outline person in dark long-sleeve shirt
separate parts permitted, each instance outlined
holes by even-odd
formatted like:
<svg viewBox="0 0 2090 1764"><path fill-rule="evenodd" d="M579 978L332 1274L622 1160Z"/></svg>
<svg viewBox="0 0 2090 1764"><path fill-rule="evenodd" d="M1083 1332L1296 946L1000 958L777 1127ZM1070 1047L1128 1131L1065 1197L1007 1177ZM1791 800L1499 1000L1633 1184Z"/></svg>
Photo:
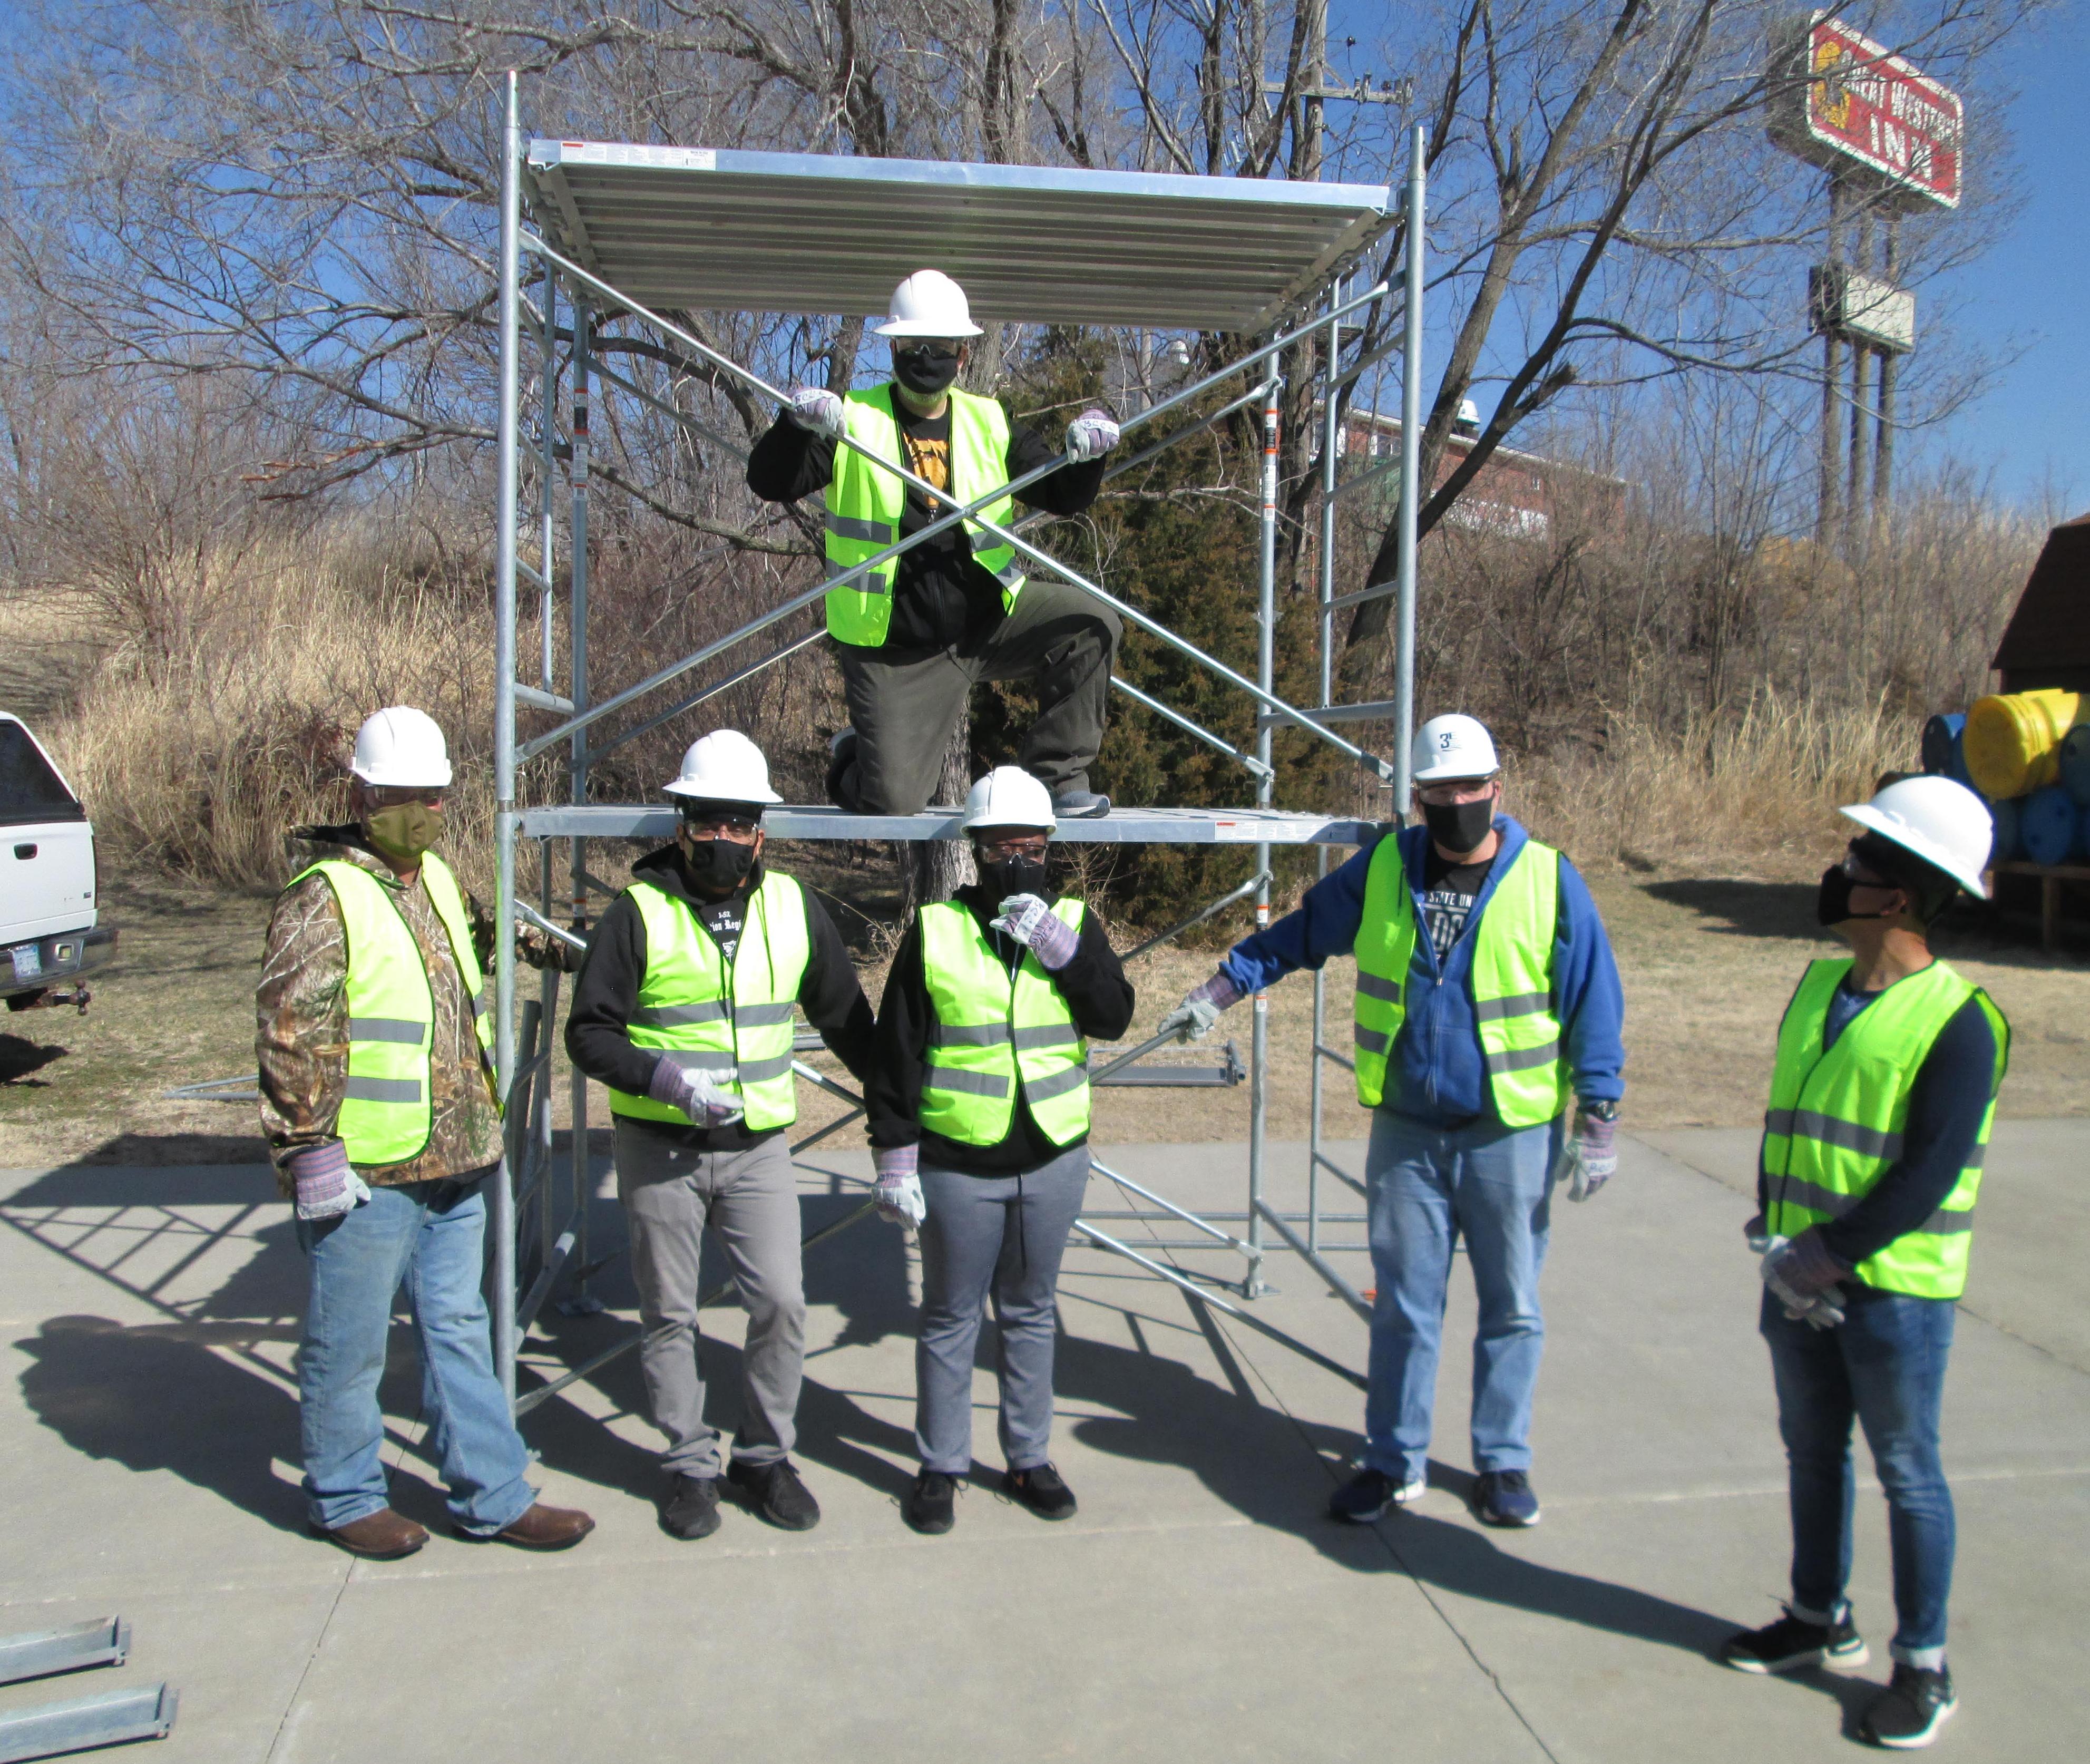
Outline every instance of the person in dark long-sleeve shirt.
<svg viewBox="0 0 2090 1764"><path fill-rule="evenodd" d="M667 1437L663 1529L684 1540L707 1537L719 1528L719 1432L705 1417L705 1388L696 1350L700 1254L707 1226L724 1241L748 1326L742 1358L742 1419L726 1475L770 1522L795 1530L817 1524L819 1508L789 1461L802 1372L804 1315L797 1181L784 1130L795 1120L794 1007L802 1008L829 1048L859 1079L870 1072L875 1020L841 940L819 899L794 880L763 867L763 810L776 801L763 755L743 734L720 729L692 744L667 792L679 802L682 822L675 843L643 858L592 937L570 1015L566 1044L576 1067L609 1088L619 1194L626 1212L643 1332L639 1356L655 1421Z"/></svg>
<svg viewBox="0 0 2090 1764"><path fill-rule="evenodd" d="M972 1465L972 1371L983 1301L991 1296L1000 1330L1000 1435L1008 1493L1045 1519L1073 1513L1075 1499L1048 1460L1058 1266L1088 1182L1090 1109L1087 1041L1120 1036L1132 1021L1135 997L1097 913L1077 897L1050 896L1045 853L1055 820L1045 787L1017 768L1000 768L972 787L965 815L981 880L916 914L892 965L879 1017L877 1065L866 1097L882 1214L920 1227L923 1279L915 1434L922 1468L902 1506L914 1529L934 1534L952 1526L956 1486Z"/></svg>
<svg viewBox="0 0 2090 1764"><path fill-rule="evenodd" d="M1869 1655L1845 1594L1853 1548L1853 1423L1862 1423L1889 1505L1896 1616L1891 1682L1860 1716L1860 1736L1894 1749L1927 1746L1957 1705L1946 1660L1947 1605L1955 1546L1952 1500L1942 1465L1939 1419L1956 1301L1964 1289L1990 1123L2008 1059L2008 1025L1986 995L1930 952L1929 930L1962 888L1978 896L1993 833L1989 809L1971 790L1942 776L1900 780L1842 812L1864 830L1821 880L1817 917L1852 949L1850 958L1811 962L1780 1026L1759 1168L1759 1215L1747 1228L1765 1286L1758 1324L1770 1349L1789 1473L1793 1539L1791 1602L1779 1621L1729 1638L1722 1657L1754 1673L1864 1664Z"/></svg>
<svg viewBox="0 0 2090 1764"><path fill-rule="evenodd" d="M1006 531L1017 502L1061 517L1080 514L1094 500L1119 428L1103 410L1087 410L1067 426L1062 453L991 399L958 389L975 326L961 288L939 271L922 270L901 282L881 334L892 340L893 381L845 392L801 387L750 453L746 480L756 496L780 503L824 496L827 628L836 643L850 724L834 738L827 787L833 801L854 812L898 815L920 811L938 785L948 740L977 683L1023 680L1034 688L1039 711L1018 755L1021 767L1047 785L1061 816L1103 815L1109 802L1090 789L1089 772L1101 743L1120 622L1112 609L1054 576L1036 575L1021 553L971 520L954 524L888 559L882 553L965 506ZM998 489L1064 461L1010 498ZM901 470L953 500L948 504L899 476Z"/></svg>

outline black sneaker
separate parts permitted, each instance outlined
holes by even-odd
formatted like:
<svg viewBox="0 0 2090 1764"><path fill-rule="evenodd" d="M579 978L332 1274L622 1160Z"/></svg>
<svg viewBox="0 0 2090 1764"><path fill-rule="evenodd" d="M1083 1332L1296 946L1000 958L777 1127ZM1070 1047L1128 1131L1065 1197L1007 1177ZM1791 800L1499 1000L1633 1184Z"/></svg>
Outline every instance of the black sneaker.
<svg viewBox="0 0 2090 1764"><path fill-rule="evenodd" d="M1929 1670L1896 1662L1888 1688L1869 1706L1858 1727L1860 1737L1871 1743L1888 1749L1910 1749L1926 1748L1933 1743L1942 1724L1956 1711L1956 1699L1947 1669Z"/></svg>
<svg viewBox="0 0 2090 1764"><path fill-rule="evenodd" d="M1770 1625L1732 1636L1720 1648L1721 1661L1738 1670L1758 1674L1780 1674L1814 1666L1833 1671L1852 1671L1868 1663L1869 1648L1857 1631L1848 1606L1830 1625L1817 1624L1792 1615L1789 1606L1785 1616Z"/></svg>
<svg viewBox="0 0 2090 1764"><path fill-rule="evenodd" d="M902 1504L903 1517L910 1527L919 1533L933 1535L948 1533L953 1526L955 1517L955 1497L960 1484L957 1478L949 1474L925 1469L918 1474Z"/></svg>
<svg viewBox="0 0 2090 1764"><path fill-rule="evenodd" d="M1004 1474L1004 1489L1010 1496L1043 1519L1056 1521L1071 1517L1077 1511L1076 1499L1054 1466L1048 1462L1020 1471L1012 1469Z"/></svg>
<svg viewBox="0 0 2090 1764"><path fill-rule="evenodd" d="M1056 818L1060 820L1103 818L1109 814L1112 805L1109 797L1083 789L1066 789L1053 795L1052 806Z"/></svg>
<svg viewBox="0 0 2090 1764"><path fill-rule="evenodd" d="M734 1458L727 1469L727 1480L745 1492L763 1518L780 1528L794 1531L811 1530L820 1519L819 1506L787 1458L758 1466Z"/></svg>
<svg viewBox="0 0 2090 1764"><path fill-rule="evenodd" d="M1483 1472L1475 1478L1469 1499L1473 1514L1481 1523L1498 1528L1529 1528L1540 1522L1540 1507L1525 1472L1517 1469Z"/></svg>
<svg viewBox="0 0 2090 1764"><path fill-rule="evenodd" d="M661 1527L671 1535L689 1542L712 1535L720 1525L717 1478L679 1474L674 1479L660 1512Z"/></svg>
<svg viewBox="0 0 2090 1764"><path fill-rule="evenodd" d="M1371 1524L1382 1517L1389 1506L1408 1504L1420 1499L1427 1490L1426 1477L1416 1477L1397 1485L1388 1474L1367 1467L1331 1495L1327 1508L1331 1517L1360 1525Z"/></svg>

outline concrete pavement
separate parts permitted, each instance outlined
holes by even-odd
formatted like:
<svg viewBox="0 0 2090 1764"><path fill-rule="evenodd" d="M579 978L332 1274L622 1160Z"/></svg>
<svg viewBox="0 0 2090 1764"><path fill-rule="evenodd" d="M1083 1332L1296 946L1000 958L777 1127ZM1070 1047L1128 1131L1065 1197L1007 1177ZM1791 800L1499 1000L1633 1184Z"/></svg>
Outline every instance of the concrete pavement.
<svg viewBox="0 0 2090 1764"><path fill-rule="evenodd" d="M1361 1530L1319 1517L1360 1423L1355 1386L1114 1257L1073 1250L1063 1287L1057 1460L1082 1501L1077 1518L1047 1526L996 1495L990 1329L977 1389L978 1474L948 1538L914 1537L896 1508L912 1469L909 1277L899 1234L867 1221L809 1254L809 1370L798 1457L827 1515L812 1534L776 1533L737 1507L712 1540L679 1544L655 1525L652 1435L629 1355L527 1419L548 1499L590 1508L601 1527L578 1551L549 1559L452 1540L426 1456L410 1337L400 1331L387 1395L398 1504L438 1531L426 1551L400 1564L359 1564L303 1536L291 1359L303 1276L285 1209L260 1168L71 1168L0 1175L0 1289L9 1364L0 1391L0 1633L122 1612L135 1630L127 1667L0 1689L0 1711L166 1676L183 1692L181 1722L154 1758L249 1761L752 1756L770 1760L1000 1758L1808 1761L1851 1755L1850 1719L1879 1681L1891 1626L1882 1508L1862 1502L1853 1596L1876 1662L1856 1679L1755 1680L1707 1663L1723 1634L1775 1615L1787 1551L1782 1461L1745 1250L1749 1137L1706 1130L1628 1141L1617 1184L1589 1207L1557 1206L1535 1447L1545 1524L1529 1534L1485 1532L1464 1511L1472 1293L1460 1270L1448 1320L1431 1491L1418 1507ZM1962 1531L1951 1657L1963 1701L1941 1755L2041 1761L2071 1754L2089 1598L2077 1568L2090 1538L2090 1336L2079 1297L2090 1224L2079 1190L2090 1122L1999 1126L1948 1396L1946 1431ZM1348 1367L1363 1367L1363 1327L1296 1258L1276 1254L1256 1312ZM1107 1150L1103 1160L1185 1206L1239 1211L1244 1149L1199 1145ZM529 1345L530 1382L584 1358L633 1326L619 1263L601 1276L610 1314L548 1320ZM813 1152L802 1191L809 1228L856 1203L863 1160ZM736 1406L738 1310L707 1313L721 1416ZM1271 1186L1281 1206L1304 1195L1302 1149L1275 1148ZM1235 1275L1228 1254L1155 1249L1185 1268ZM1185 1236L1177 1227L1115 1221L1135 1245ZM603 1202L599 1241L622 1241L617 1208ZM1356 1212L1356 1198L1329 1182L1327 1211ZM1091 1211L1125 1205L1099 1180ZM1365 1258L1334 1252L1365 1286Z"/></svg>

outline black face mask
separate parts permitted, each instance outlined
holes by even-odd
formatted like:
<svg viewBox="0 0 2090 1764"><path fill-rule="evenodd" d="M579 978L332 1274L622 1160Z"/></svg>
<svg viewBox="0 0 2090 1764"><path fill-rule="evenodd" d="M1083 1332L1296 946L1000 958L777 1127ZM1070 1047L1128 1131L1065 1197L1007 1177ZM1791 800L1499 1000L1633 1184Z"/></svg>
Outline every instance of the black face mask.
<svg viewBox="0 0 2090 1764"><path fill-rule="evenodd" d="M1491 828L1496 805L1491 795L1474 802L1443 805L1423 803L1425 822L1433 841L1444 850L1455 853L1471 852L1482 843Z"/></svg>
<svg viewBox="0 0 2090 1764"><path fill-rule="evenodd" d="M933 398L946 391L954 382L959 369L959 351L946 344L895 348L892 359L896 376L904 388L919 397Z"/></svg>
<svg viewBox="0 0 2090 1764"><path fill-rule="evenodd" d="M1013 857L977 863L982 881L999 899L1026 893L1049 899L1046 893L1047 884L1047 866L1043 861L1026 857Z"/></svg>
<svg viewBox="0 0 2090 1764"><path fill-rule="evenodd" d="M681 840L681 859L686 879L695 892L719 899L733 892L748 876L757 855L754 842L742 844L719 837L704 841Z"/></svg>
<svg viewBox="0 0 2090 1764"><path fill-rule="evenodd" d="M1855 914L1850 909L1851 893L1855 884L1839 863L1824 871L1817 893L1817 914L1818 923L1826 928L1856 919L1878 919L1894 916L1892 913Z"/></svg>

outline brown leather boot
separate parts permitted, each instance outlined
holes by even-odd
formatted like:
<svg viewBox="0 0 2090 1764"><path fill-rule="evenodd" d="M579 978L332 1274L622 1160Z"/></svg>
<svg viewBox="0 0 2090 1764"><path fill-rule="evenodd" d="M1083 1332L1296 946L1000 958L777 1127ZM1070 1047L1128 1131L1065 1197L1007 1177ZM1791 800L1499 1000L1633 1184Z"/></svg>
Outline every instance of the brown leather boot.
<svg viewBox="0 0 2090 1764"><path fill-rule="evenodd" d="M387 1507L338 1528L327 1529L315 1525L310 1527L314 1535L332 1542L354 1555L368 1559L384 1560L400 1559L415 1553L425 1544L429 1535L424 1527Z"/></svg>
<svg viewBox="0 0 2090 1764"><path fill-rule="evenodd" d="M589 1515L578 1510L557 1508L538 1502L506 1528L483 1541L497 1541L542 1552L572 1547L593 1530L596 1523Z"/></svg>

